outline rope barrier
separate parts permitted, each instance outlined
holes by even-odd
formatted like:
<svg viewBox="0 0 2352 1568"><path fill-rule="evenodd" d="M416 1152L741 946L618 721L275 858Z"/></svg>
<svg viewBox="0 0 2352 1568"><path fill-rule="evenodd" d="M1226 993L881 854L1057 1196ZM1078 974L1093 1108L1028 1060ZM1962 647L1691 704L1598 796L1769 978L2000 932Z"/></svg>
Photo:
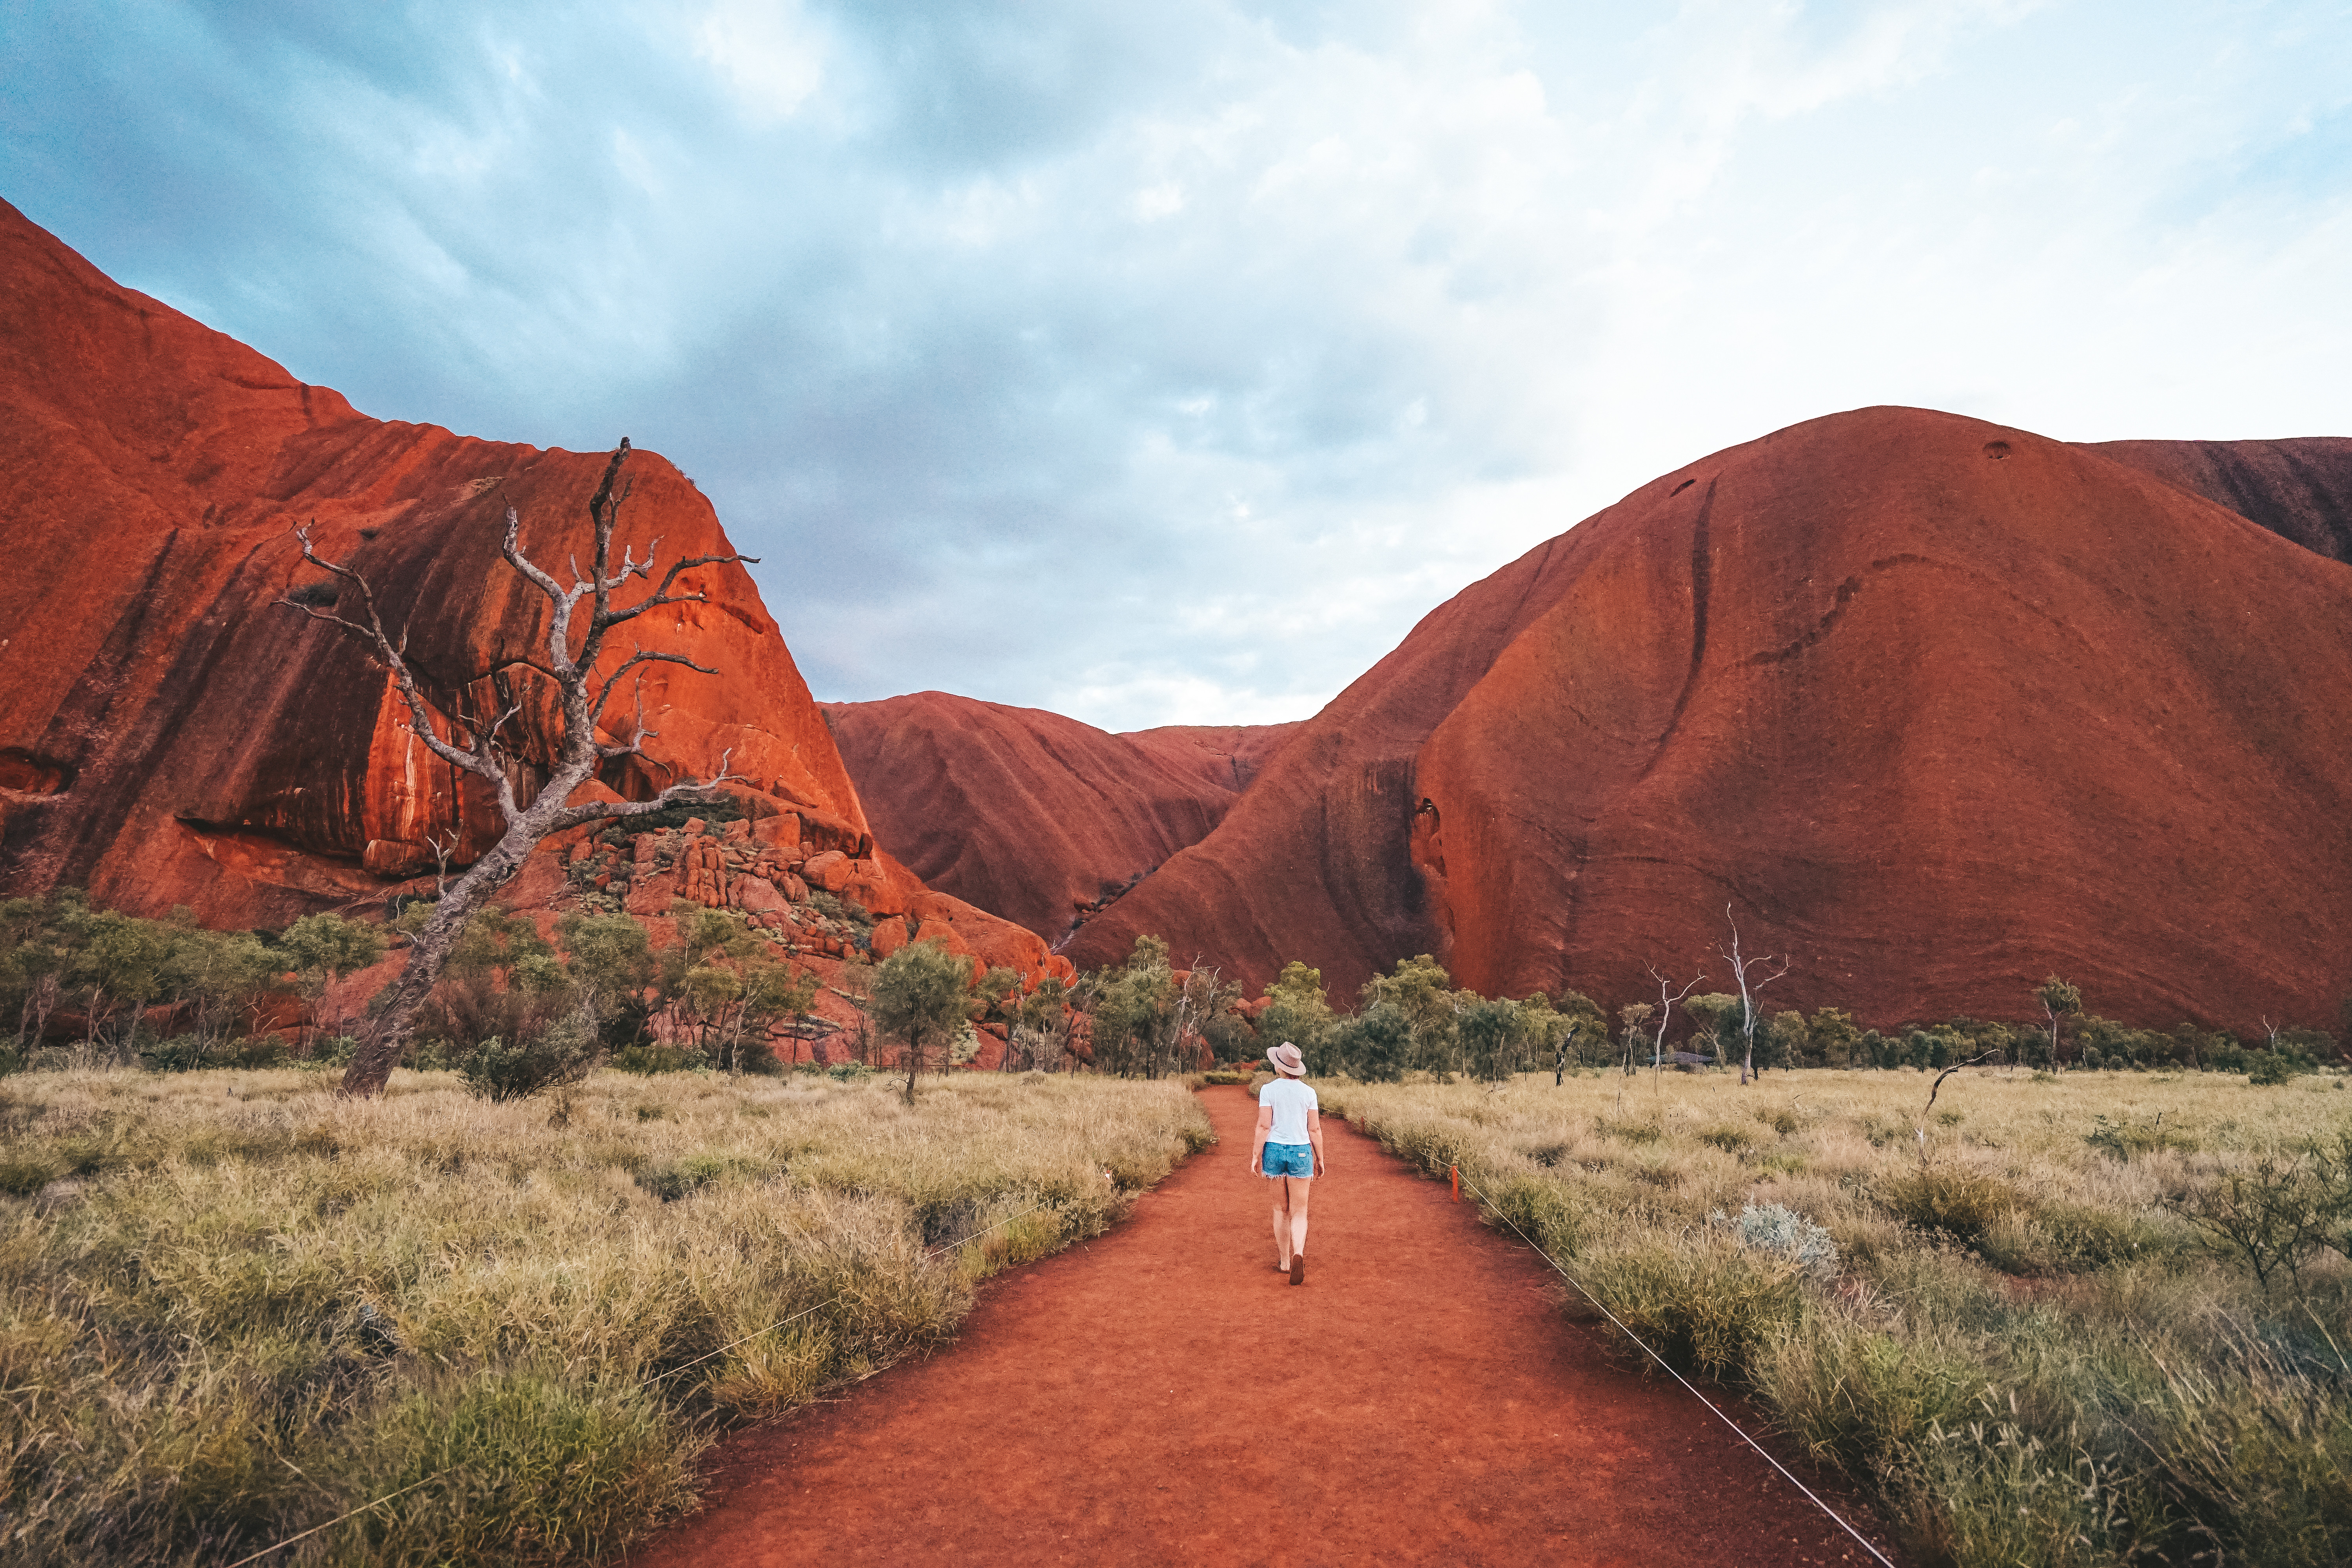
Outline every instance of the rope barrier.
<svg viewBox="0 0 2352 1568"><path fill-rule="evenodd" d="M438 1479L461 1468L463 1465L453 1465L320 1524L229 1563L226 1568L242 1568ZM699 1363L843 1300L849 1292L842 1291L821 1302L635 1385L632 1391L642 1390ZM1030 1214L1049 1206L1051 1200L1044 1200L964 1237L921 1252L919 1257L925 1261L943 1252L957 1250Z"/></svg>
<svg viewBox="0 0 2352 1568"><path fill-rule="evenodd" d="M1885 1568L1896 1568L1893 1561L1800 1479L1610 1310L1600 1300L1471 1182L1459 1176L1458 1167L1449 1166L1449 1172L1460 1186L1466 1186L1488 1211L1495 1214L1613 1325L1687 1391L1712 1414Z"/></svg>

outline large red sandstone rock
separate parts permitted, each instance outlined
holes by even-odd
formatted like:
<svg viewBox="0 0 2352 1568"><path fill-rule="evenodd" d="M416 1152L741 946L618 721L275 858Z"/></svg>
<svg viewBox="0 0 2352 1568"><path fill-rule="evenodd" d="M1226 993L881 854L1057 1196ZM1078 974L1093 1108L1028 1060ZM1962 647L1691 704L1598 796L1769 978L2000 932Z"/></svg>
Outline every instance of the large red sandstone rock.
<svg viewBox="0 0 2352 1568"><path fill-rule="evenodd" d="M926 692L878 701L825 705L838 745L880 836L926 883L1010 919L1053 942L1068 933L1078 912L1205 836L1237 796L1235 747L1255 760L1246 742L1228 740L1225 752L1182 738L1115 735L1051 713ZM1220 739L1249 733L1214 731Z"/></svg>
<svg viewBox="0 0 2352 1568"><path fill-rule="evenodd" d="M2142 469L2179 488L2210 500L2310 550L2336 561L2352 563L2352 437L2310 437L2278 440L2209 441L2125 440L2084 445L2084 449Z"/></svg>
<svg viewBox="0 0 2352 1568"><path fill-rule="evenodd" d="M370 578L445 711L487 702L492 664L542 650L543 601L499 556L504 510L519 510L525 550L553 571L591 548L585 508L607 458L459 437L437 427L372 420L248 349L103 276L5 203L0 203L0 507L17 542L18 583L0 605L0 885L12 893L83 885L100 904L151 915L184 904L215 926L276 925L322 908L373 909L398 878L431 869L436 838L466 865L500 831L491 799L415 742L383 677L346 640L273 603L287 587L320 575L300 564L290 526L312 521L322 555L349 561ZM864 858L866 891L902 909L926 889L881 853L828 731L750 575L728 565L688 573L678 586L709 595L638 621L619 642L687 653L719 676L655 664L642 683L646 758L617 766L584 794L643 798L682 772L708 776L727 753L751 825L733 837L787 859L824 848ZM709 501L664 458L637 453L618 537L642 559L657 536L662 561L731 550ZM938 917L1034 975L1048 972L1042 945L995 917L944 899ZM542 912L567 895L553 850L535 858L506 895ZM656 921L680 889L681 878L638 876L628 906ZM524 714L525 750L544 761L555 716L542 701ZM613 734L635 727L635 689L607 710ZM693 893L723 900L725 876L703 866Z"/></svg>
<svg viewBox="0 0 2352 1568"><path fill-rule="evenodd" d="M1124 733L1119 736L1154 758L1235 795L1246 791L1266 762L1303 727L1303 721L1282 723L1244 726L1166 726Z"/></svg>
<svg viewBox="0 0 2352 1568"><path fill-rule="evenodd" d="M1083 966L1117 959L1140 931L1217 957L1255 984L1298 956L1343 993L1402 955L1440 952L1463 982L1489 993L1573 984L1613 1005L1643 994L1648 964L1728 980L1713 952L1729 905L1748 947L1794 957L1773 1005L1852 1005L1872 1021L2029 1013L2031 987L2053 970L2077 981L2095 1011L2160 1026L2185 1016L2246 1028L2262 1014L2326 1022L2346 981L2352 916L2352 571L2099 453L1948 415L1881 407L1801 424L1668 475L1455 596L1290 741L1217 829L1081 931L1067 951Z"/></svg>

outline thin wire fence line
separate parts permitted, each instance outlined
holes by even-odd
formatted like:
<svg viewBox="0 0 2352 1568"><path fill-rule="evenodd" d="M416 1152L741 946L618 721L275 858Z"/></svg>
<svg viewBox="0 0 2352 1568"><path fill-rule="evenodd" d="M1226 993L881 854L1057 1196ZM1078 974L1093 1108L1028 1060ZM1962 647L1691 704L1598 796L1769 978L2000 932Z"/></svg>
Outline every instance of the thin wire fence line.
<svg viewBox="0 0 2352 1568"><path fill-rule="evenodd" d="M450 1466L423 1479L229 1563L226 1568L242 1568L438 1479L462 1468L462 1464ZM756 1331L632 1386L634 1391L642 1389L845 1300L849 1292L842 1291L830 1298ZM918 1256L925 1261L941 1253L959 1249L1026 1215L1050 1206L1053 1200L1044 1200L958 1240L924 1250Z"/></svg>
<svg viewBox="0 0 2352 1568"><path fill-rule="evenodd" d="M409 1485L350 1510L331 1520L257 1551L227 1565L227 1568L240 1568L370 1510L451 1473L460 1467L454 1464Z"/></svg>
<svg viewBox="0 0 2352 1568"><path fill-rule="evenodd" d="M1610 1321L1718 1419L1885 1568L1897 1568L1893 1561L1807 1486L1612 1312L1604 1303L1520 1228L1508 1214L1489 1200L1468 1178L1459 1176L1458 1164L1449 1164L1449 1171L1490 1212L1494 1213Z"/></svg>

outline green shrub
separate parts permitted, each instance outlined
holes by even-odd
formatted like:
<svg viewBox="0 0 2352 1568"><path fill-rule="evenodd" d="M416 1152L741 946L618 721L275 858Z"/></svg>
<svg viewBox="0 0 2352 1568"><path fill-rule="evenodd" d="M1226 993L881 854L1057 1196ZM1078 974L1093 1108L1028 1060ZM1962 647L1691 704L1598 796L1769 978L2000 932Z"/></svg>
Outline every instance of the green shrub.
<svg viewBox="0 0 2352 1568"><path fill-rule="evenodd" d="M1601 1136L1635 1145L1653 1144L1664 1136L1664 1126L1654 1121L1612 1120L1609 1118L1598 1118L1595 1124L1597 1132Z"/></svg>
<svg viewBox="0 0 2352 1568"><path fill-rule="evenodd" d="M1967 1420L1983 1377L1980 1366L1963 1351L1895 1334L1839 1313L1806 1314L1774 1330L1759 1361L1754 1382L1770 1400L1784 1425L1817 1459L1832 1460L1864 1470L1923 1441L1934 1431Z"/></svg>
<svg viewBox="0 0 2352 1568"><path fill-rule="evenodd" d="M709 1066L708 1057L700 1051L677 1047L656 1044L628 1046L614 1053L607 1065L617 1070L645 1075L703 1068Z"/></svg>
<svg viewBox="0 0 2352 1568"><path fill-rule="evenodd" d="M594 1037L574 1016L567 1015L510 1047L495 1036L457 1057L452 1064L470 1093L497 1103L521 1099L584 1079L594 1068L603 1052Z"/></svg>
<svg viewBox="0 0 2352 1568"><path fill-rule="evenodd" d="M716 1182L750 1169L743 1162L722 1155L705 1152L639 1169L634 1179L638 1186L664 1203L674 1202Z"/></svg>
<svg viewBox="0 0 2352 1568"><path fill-rule="evenodd" d="M457 1391L410 1394L373 1423L357 1457L371 1462L370 1490L381 1495L415 1489L349 1523L342 1537L372 1563L429 1565L455 1562L556 1563L600 1558L626 1544L650 1523L690 1500L690 1463L698 1445L681 1439L655 1401L636 1389L572 1383L531 1371L488 1370L474 1374Z"/></svg>
<svg viewBox="0 0 2352 1568"><path fill-rule="evenodd" d="M2252 1086L2273 1086L2284 1083L2295 1077L2316 1072L2316 1064L2309 1055L2294 1046L2282 1042L2276 1048L2251 1053L2251 1063L2247 1071L2248 1083Z"/></svg>
<svg viewBox="0 0 2352 1568"><path fill-rule="evenodd" d="M0 1193L21 1196L31 1196L50 1182L58 1179L67 1173L62 1163L41 1155L20 1153L0 1154Z"/></svg>
<svg viewBox="0 0 2352 1568"><path fill-rule="evenodd" d="M1727 1124L1709 1128L1699 1132L1696 1137L1700 1142L1736 1155L1754 1146L1757 1142L1756 1136L1746 1129L1738 1126Z"/></svg>
<svg viewBox="0 0 2352 1568"><path fill-rule="evenodd" d="M2095 1118L2095 1130L2085 1137L2085 1142L2123 1162L2162 1151L2196 1152L2198 1142L2177 1126L2169 1129L2163 1127L2161 1111L2150 1122L2143 1124L2128 1117L2112 1120L2103 1115Z"/></svg>
<svg viewBox="0 0 2352 1568"><path fill-rule="evenodd" d="M1485 1190L1492 1218L1489 1222L1513 1232L1558 1261L1573 1257L1582 1249L1591 1223L1586 1213L1558 1181L1522 1175L1502 1179Z"/></svg>
<svg viewBox="0 0 2352 1568"><path fill-rule="evenodd" d="M2021 1198L2007 1183L1979 1173L1949 1167L1927 1167L1897 1175L1883 1184L1879 1198L1891 1212L1919 1230L1944 1235L1966 1245L1975 1245L2001 1215L2021 1205Z"/></svg>
<svg viewBox="0 0 2352 1568"><path fill-rule="evenodd" d="M2203 1234L2215 1253L2247 1266L2266 1292L2281 1271L2299 1282L2300 1271L2326 1242L2337 1219L2336 1201L2324 1179L2325 1164L2302 1156L2271 1153L2221 1172L2213 1182L2175 1201L2175 1207Z"/></svg>
<svg viewBox="0 0 2352 1568"><path fill-rule="evenodd" d="M1589 1258L1580 1269L1582 1280L1627 1329L1678 1369L1721 1377L1745 1377L1756 1351L1769 1332L1795 1322L1804 1309L1799 1270L1731 1246L1654 1241Z"/></svg>

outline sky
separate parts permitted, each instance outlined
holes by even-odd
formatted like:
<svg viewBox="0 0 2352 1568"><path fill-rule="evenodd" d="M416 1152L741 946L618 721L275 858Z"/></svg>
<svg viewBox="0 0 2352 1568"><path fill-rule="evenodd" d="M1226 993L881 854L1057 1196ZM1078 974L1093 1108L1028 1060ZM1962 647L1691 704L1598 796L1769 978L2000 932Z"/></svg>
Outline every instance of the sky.
<svg viewBox="0 0 2352 1568"><path fill-rule="evenodd" d="M2352 4L1891 0L1887 3L1481 4L1476 0L792 3L128 3L1 0L0 193L101 268L386 417L577 450L630 438L675 460L714 501L819 699L860 700L927 689L1063 712L1109 730L1309 716L1453 594L1660 473L1799 420L1878 403L1932 405L2073 440L2352 435Z"/></svg>

